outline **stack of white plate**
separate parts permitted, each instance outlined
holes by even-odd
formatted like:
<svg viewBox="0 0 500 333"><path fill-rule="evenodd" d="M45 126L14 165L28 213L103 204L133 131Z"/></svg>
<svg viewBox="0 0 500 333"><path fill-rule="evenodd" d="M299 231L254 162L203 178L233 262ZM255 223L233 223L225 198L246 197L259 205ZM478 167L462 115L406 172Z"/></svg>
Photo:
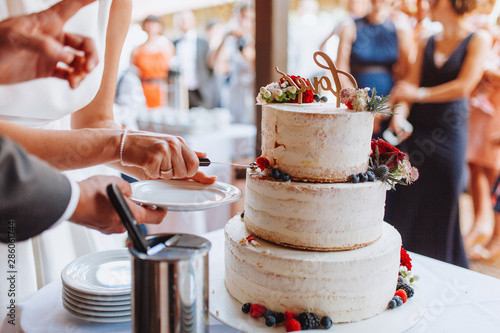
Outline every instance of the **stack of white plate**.
<svg viewBox="0 0 500 333"><path fill-rule="evenodd" d="M61 275L63 284L62 299L64 308L73 315L82 319L97 322L122 322L131 320L131 257L127 248L107 251L95 252L78 258L64 268Z"/></svg>

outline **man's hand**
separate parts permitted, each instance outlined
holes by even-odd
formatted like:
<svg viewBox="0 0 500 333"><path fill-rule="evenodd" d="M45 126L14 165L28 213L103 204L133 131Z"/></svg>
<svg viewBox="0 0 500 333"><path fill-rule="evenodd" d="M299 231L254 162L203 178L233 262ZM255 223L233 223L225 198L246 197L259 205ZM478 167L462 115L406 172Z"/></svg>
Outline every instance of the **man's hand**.
<svg viewBox="0 0 500 333"><path fill-rule="evenodd" d="M157 224L161 222L167 213L161 210L152 210L139 206L129 199L132 194L130 184L121 178L112 176L94 176L79 183L80 189L80 197L78 205L70 221L91 228L96 229L106 234L119 233L126 231L119 217L108 198L106 191L106 187L111 183L116 183L123 195L134 216L139 223Z"/></svg>
<svg viewBox="0 0 500 333"><path fill-rule="evenodd" d="M98 56L96 48L92 39L81 35L63 32L63 27L67 20L73 16L77 11L95 0L64 0L41 12L23 16L10 18L0 22L0 84L23 82L38 78L55 77L67 80L71 88L76 88L85 77L98 64Z"/></svg>

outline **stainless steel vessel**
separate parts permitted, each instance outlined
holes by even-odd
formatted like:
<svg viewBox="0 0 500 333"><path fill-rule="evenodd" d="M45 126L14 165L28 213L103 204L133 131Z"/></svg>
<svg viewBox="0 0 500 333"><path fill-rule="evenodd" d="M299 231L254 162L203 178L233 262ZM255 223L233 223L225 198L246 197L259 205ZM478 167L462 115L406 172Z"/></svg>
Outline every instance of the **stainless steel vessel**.
<svg viewBox="0 0 500 333"><path fill-rule="evenodd" d="M132 317L133 333L156 333L209 332L208 287L208 253L212 244L207 240L199 236L187 234L160 234L146 237L151 249L146 253L142 253L132 248Z"/></svg>

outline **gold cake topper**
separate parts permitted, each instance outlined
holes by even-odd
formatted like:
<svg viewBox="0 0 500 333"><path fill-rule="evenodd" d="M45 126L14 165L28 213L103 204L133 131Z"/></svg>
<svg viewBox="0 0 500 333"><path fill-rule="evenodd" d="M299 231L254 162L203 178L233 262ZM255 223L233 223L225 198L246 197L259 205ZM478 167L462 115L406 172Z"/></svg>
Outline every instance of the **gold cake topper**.
<svg viewBox="0 0 500 333"><path fill-rule="evenodd" d="M295 82L289 75L283 72L276 67L275 69L288 83L296 88L298 93L298 97L297 101L300 105L302 102L302 93L310 89L315 94L319 94L319 87L326 91L330 91L336 98L336 106L340 108L340 99L339 95L342 88L342 84L340 80L339 74L342 74L348 77L356 88L358 87L355 78L350 73L337 69L330 57L325 52L318 51L313 54L313 59L318 66L331 72L335 85L335 91L333 88L331 80L328 76L321 76L320 78L314 77L313 82L309 79L297 78L298 86ZM323 64L318 61L317 57L322 57L326 64Z"/></svg>

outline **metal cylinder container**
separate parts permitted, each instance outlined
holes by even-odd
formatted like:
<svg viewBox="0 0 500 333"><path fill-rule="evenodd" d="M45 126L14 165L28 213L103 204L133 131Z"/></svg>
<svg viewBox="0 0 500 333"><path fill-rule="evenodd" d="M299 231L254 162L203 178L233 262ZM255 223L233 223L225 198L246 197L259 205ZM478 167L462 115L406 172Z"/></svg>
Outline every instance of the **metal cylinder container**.
<svg viewBox="0 0 500 333"><path fill-rule="evenodd" d="M212 244L207 240L199 236L188 234L161 234L146 237L151 249L149 254L139 252L132 248L132 317L133 333L168 333L209 332L208 276L208 253Z"/></svg>

